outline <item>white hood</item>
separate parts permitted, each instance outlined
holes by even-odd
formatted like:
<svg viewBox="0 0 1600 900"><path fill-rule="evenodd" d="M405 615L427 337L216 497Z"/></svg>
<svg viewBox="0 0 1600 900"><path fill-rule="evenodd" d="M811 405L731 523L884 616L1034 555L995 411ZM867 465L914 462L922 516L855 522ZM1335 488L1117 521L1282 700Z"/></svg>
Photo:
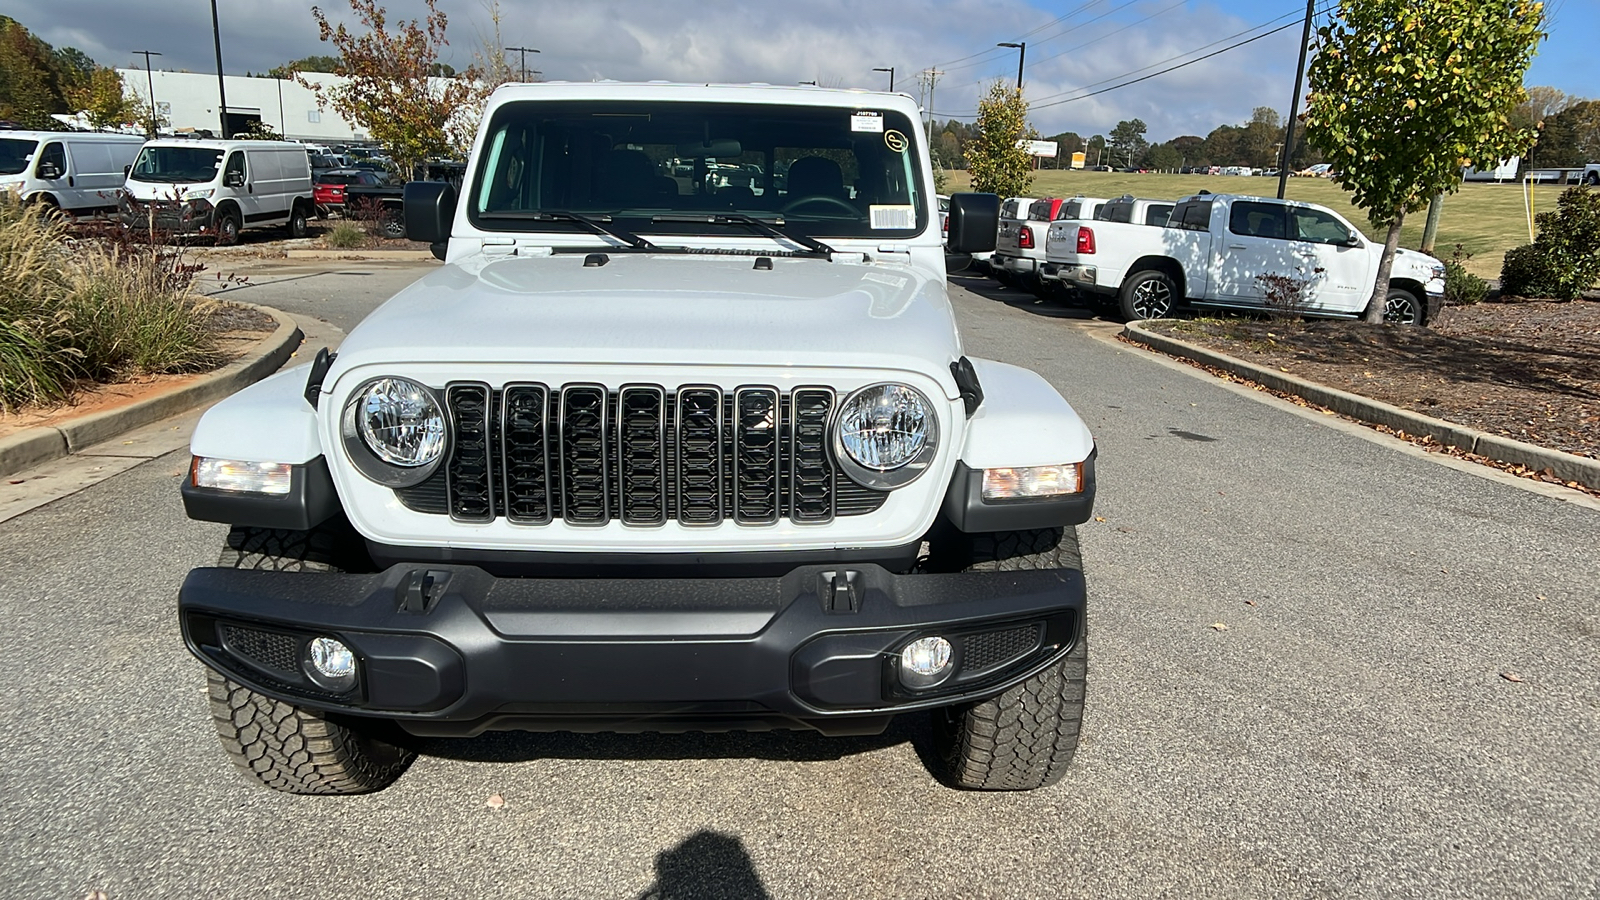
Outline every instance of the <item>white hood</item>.
<svg viewBox="0 0 1600 900"><path fill-rule="evenodd" d="M410 286L366 318L343 342L333 377L350 367L384 363L440 362L460 364L468 372L473 363L845 367L900 369L924 373L949 389L954 385L947 366L962 354L954 320L939 283L907 266L771 256L772 269L756 269L754 256L611 253L606 265L585 267L583 254L473 261L440 269Z"/></svg>

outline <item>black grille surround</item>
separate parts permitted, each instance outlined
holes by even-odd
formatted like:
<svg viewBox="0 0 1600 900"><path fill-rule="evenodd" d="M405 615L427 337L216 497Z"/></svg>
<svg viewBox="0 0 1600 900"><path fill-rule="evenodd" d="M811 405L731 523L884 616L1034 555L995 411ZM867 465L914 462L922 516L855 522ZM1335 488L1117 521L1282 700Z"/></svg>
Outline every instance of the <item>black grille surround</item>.
<svg viewBox="0 0 1600 900"><path fill-rule="evenodd" d="M509 383L499 390L480 382L451 382L443 391L454 435L448 460L424 483L394 490L402 505L417 513L447 514L456 521L485 524L503 516L514 525L544 526L560 519L569 525L598 526L619 520L628 525L648 527L675 521L684 526L715 526L731 520L743 526L771 526L786 518L797 524L825 524L837 517L863 516L882 508L889 494L854 483L833 461L828 424L840 397L829 387L799 387L786 394L773 386L751 385L729 390L710 385L686 385L671 391L655 385L627 384L614 388L582 382L553 387L535 383Z"/></svg>

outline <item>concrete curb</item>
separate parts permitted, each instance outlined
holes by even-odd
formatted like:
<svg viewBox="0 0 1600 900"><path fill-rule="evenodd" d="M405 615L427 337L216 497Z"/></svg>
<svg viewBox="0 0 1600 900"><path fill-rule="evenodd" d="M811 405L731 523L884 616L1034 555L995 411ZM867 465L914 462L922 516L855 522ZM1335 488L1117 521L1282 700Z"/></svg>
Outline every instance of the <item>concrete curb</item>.
<svg viewBox="0 0 1600 900"><path fill-rule="evenodd" d="M375 260L434 260L433 252L426 250L370 250L304 249L292 249L284 251L287 259L352 259Z"/></svg>
<svg viewBox="0 0 1600 900"><path fill-rule="evenodd" d="M276 371L293 353L302 337L300 329L288 315L271 307L251 306L273 317L277 324L274 333L260 341L238 360L182 386L125 406L92 413L69 420L59 425L30 428L0 440L0 477L73 453L131 430L230 395Z"/></svg>
<svg viewBox="0 0 1600 900"><path fill-rule="evenodd" d="M1128 322L1121 334L1134 341L1164 353L1208 365L1248 379L1273 390L1291 394L1353 419L1386 426L1416 436L1430 436L1439 443L1504 463L1523 466L1534 471L1547 470L1562 481L1580 483L1592 489L1600 489L1600 461L1483 432L1248 363L1236 358L1143 328L1140 322Z"/></svg>

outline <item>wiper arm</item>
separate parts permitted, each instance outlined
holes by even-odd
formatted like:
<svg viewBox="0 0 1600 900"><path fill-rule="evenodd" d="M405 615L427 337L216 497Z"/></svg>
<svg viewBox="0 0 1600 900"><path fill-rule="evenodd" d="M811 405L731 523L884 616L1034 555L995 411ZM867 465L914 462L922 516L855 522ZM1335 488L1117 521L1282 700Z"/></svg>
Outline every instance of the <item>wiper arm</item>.
<svg viewBox="0 0 1600 900"><path fill-rule="evenodd" d="M790 234L773 226L786 224L781 217L770 223L750 215L739 213L711 213L704 215L662 215L653 217L652 222L667 222L725 224L739 224L747 226L761 234L775 239L793 241L816 253L830 256L837 251L829 245L803 234Z"/></svg>
<svg viewBox="0 0 1600 900"><path fill-rule="evenodd" d="M480 218L493 219L514 219L540 221L571 221L584 225L597 233L613 237L637 249L656 250L660 248L644 238L628 231L603 224L611 221L611 216L605 215L591 217L567 211L545 210L534 211L501 211L480 213Z"/></svg>

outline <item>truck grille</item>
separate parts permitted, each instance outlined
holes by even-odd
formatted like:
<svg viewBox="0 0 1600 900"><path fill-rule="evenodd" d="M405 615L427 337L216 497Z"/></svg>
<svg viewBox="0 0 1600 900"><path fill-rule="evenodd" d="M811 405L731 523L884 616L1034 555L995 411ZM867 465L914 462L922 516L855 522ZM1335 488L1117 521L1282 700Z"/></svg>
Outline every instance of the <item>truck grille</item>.
<svg viewBox="0 0 1600 900"><path fill-rule="evenodd" d="M651 526L674 520L684 525L713 526L728 520L752 526L777 524L784 516L797 523L826 523L835 517L869 514L882 506L888 494L856 485L834 466L828 444L828 420L837 399L830 388L798 388L787 395L771 386L745 386L729 392L715 386L686 386L672 392L653 385L626 385L617 390L594 384L570 384L553 389L541 384L509 384L497 391L482 383L452 383L445 392L454 438L450 456L425 483L395 491L404 506L419 513L447 514L457 521L481 523L503 517L517 525L546 525L558 518L575 525L602 525L619 519L628 525Z"/></svg>

